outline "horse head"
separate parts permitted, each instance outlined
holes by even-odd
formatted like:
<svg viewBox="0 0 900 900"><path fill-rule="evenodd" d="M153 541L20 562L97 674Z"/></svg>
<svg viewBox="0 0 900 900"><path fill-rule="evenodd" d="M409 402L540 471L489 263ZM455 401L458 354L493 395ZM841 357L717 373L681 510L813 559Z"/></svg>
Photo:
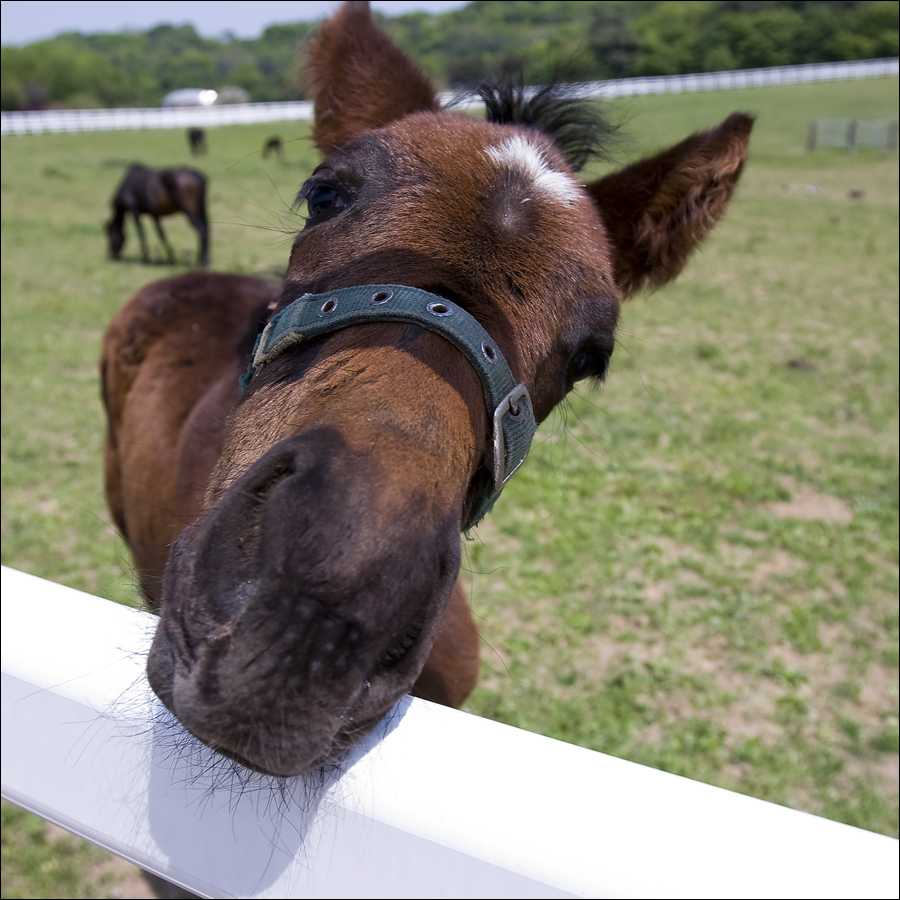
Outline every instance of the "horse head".
<svg viewBox="0 0 900 900"><path fill-rule="evenodd" d="M125 242L123 223L122 219L115 216L104 224L108 241L110 259L116 260L120 258L121 252Z"/></svg>
<svg viewBox="0 0 900 900"><path fill-rule="evenodd" d="M309 59L309 79L315 99L314 139L324 158L299 193L310 214L294 243L281 295L253 361L248 382L225 427L224 449L210 479L203 510L174 543L163 578L162 615L147 667L153 689L191 732L216 750L266 773L289 777L331 760L364 735L419 678L441 631L460 565L460 533L489 508L511 469L498 442L497 414L474 357L503 363L518 391L499 414L543 420L580 379L604 378L614 346L619 302L645 284L658 286L672 279L724 211L744 162L752 119L738 114L654 157L585 185L575 175L605 129L590 105L549 90L532 95L513 88L485 88L486 120L441 107L428 79L372 24L366 3L347 3L323 27ZM405 291L425 304L422 315L364 316L341 328L307 328L348 303L375 308ZM472 349L425 321L433 316L475 322ZM302 314L307 324L285 325Z"/></svg>

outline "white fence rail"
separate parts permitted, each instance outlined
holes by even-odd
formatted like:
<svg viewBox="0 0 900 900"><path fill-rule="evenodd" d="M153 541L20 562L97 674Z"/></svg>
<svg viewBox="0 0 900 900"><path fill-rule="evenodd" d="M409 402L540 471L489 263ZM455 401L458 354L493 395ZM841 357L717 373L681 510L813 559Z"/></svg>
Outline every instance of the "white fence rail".
<svg viewBox="0 0 900 900"><path fill-rule="evenodd" d="M682 75L621 79L588 86L589 94L599 96L624 96L709 91L861 79L900 75L900 58L888 58L846 62L810 64Z"/></svg>
<svg viewBox="0 0 900 900"><path fill-rule="evenodd" d="M223 761L217 763L165 713L146 685L143 663L155 618L4 567L2 574L2 796L185 888L206 897L570 897L574 896L759 897L898 897L898 846L895 840L667 774L411 698L402 699L373 735L349 753L340 771L316 781L266 779Z"/></svg>
<svg viewBox="0 0 900 900"><path fill-rule="evenodd" d="M182 128L242 124L289 120L308 119L312 117L312 103L305 101L295 102L240 104L206 107L69 110L47 110L23 112L5 112L0 115L0 134L34 134L46 132L70 132Z"/></svg>
<svg viewBox="0 0 900 900"><path fill-rule="evenodd" d="M307 119L312 116L312 103L296 102L244 104L205 107L83 110L54 110L0 113L0 135L18 135L48 132L68 132L200 127ZM816 82L897 76L900 71L900 59L891 58L846 62L813 64L694 74L621 79L583 85L583 96L612 97L721 90ZM448 100L452 95L444 95L441 99Z"/></svg>

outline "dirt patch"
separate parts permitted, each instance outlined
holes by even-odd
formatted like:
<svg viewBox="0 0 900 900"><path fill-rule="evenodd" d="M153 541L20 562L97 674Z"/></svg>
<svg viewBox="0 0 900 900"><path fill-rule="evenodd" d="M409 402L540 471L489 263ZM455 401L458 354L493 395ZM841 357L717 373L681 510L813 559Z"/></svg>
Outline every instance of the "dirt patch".
<svg viewBox="0 0 900 900"><path fill-rule="evenodd" d="M868 758L851 758L846 761L844 770L847 775L867 781L873 777L879 784L883 795L890 797L896 794L900 788L900 782L898 764L898 758L896 754L882 754L881 758L873 760Z"/></svg>
<svg viewBox="0 0 900 900"><path fill-rule="evenodd" d="M491 548L497 557L504 552L517 553L521 548L521 540L501 533L494 520L488 517L481 522L474 531L475 540Z"/></svg>
<svg viewBox="0 0 900 900"><path fill-rule="evenodd" d="M686 557L698 558L700 555L696 547L680 543L665 536L658 535L638 541L642 547L657 547L661 552L660 558L663 563L671 565L680 563Z"/></svg>
<svg viewBox="0 0 900 900"><path fill-rule="evenodd" d="M633 566L626 572L626 577L636 584L641 585L640 592L642 598L649 603L655 605L661 603L668 597L673 597L679 586L687 586L695 588L709 588L709 582L691 569L685 568L678 569L663 581L644 581L644 569L638 566Z"/></svg>
<svg viewBox="0 0 900 900"><path fill-rule="evenodd" d="M833 522L840 524L850 524L853 519L853 510L842 498L819 494L808 489L797 489L792 478L778 479L792 495L792 500L769 503L768 508L776 517L806 520L819 520Z"/></svg>
<svg viewBox="0 0 900 900"><path fill-rule="evenodd" d="M729 743L733 745L745 739L760 738L766 740L774 740L782 729L772 719L777 700L784 692L784 688L769 679L762 678L757 674L738 672L729 666L724 647L722 654L708 652L706 648L700 646L698 637L681 668L681 672L709 677L718 691L728 695L732 698L730 703L715 714L715 720L729 734Z"/></svg>
<svg viewBox="0 0 900 900"><path fill-rule="evenodd" d="M138 868L125 860L112 855L109 860L90 870L88 874L89 879L98 882L112 885L109 890L110 896L114 898L127 898L127 900L157 900L158 896L147 882L142 871Z"/></svg>
<svg viewBox="0 0 900 900"><path fill-rule="evenodd" d="M106 854L107 858L88 869L85 873L85 882L99 886L113 898L128 898L128 900L157 900L158 896L147 882L141 869L129 862L112 854ZM45 822L44 827L45 840L49 843L62 841L72 844L84 844L89 843L50 822Z"/></svg>
<svg viewBox="0 0 900 900"><path fill-rule="evenodd" d="M754 591L758 592L768 587L772 581L790 577L805 567L804 563L789 553L780 549L774 551L771 558L756 564L749 580Z"/></svg>
<svg viewBox="0 0 900 900"><path fill-rule="evenodd" d="M599 685L635 663L642 663L656 660L670 650L664 642L647 643L639 641L623 641L617 637L623 633L630 633L640 628L639 616L610 615L603 632L595 632L587 637L583 649L578 652L579 667L583 669L585 680Z"/></svg>
<svg viewBox="0 0 900 900"><path fill-rule="evenodd" d="M669 590L669 583L656 583L652 582L644 585L641 591L642 597L648 602L654 604L662 602Z"/></svg>

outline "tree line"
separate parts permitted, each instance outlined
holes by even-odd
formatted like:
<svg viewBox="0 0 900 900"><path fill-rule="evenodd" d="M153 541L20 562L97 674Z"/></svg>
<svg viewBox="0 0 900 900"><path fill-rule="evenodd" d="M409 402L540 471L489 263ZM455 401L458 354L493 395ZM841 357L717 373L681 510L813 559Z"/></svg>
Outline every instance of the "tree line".
<svg viewBox="0 0 900 900"><path fill-rule="evenodd" d="M572 0L474 0L465 7L438 15L417 12L391 18L375 15L382 27L444 88L462 88L516 67L532 82L551 77L582 81L897 56L900 31L900 4L895 0ZM72 32L21 47L2 47L0 65L0 109L68 108L158 106L165 93L183 87L214 88L240 86L253 102L303 99L304 86L298 62L317 23L297 23L271 26L257 39L243 40L226 33L220 39L201 38L191 26L161 25L147 31L86 35Z"/></svg>

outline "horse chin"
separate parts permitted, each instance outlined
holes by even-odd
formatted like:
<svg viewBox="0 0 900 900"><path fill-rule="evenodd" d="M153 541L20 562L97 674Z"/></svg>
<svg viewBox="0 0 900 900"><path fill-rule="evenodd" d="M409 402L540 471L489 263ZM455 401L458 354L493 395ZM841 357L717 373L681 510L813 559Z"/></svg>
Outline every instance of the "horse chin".
<svg viewBox="0 0 900 900"><path fill-rule="evenodd" d="M433 637L424 634L409 647L404 640L380 659L373 670L354 684L333 685L336 696L324 697L322 690L312 692L312 697L296 698L294 703L282 702L268 707L250 699L250 694L260 688L251 681L237 689L213 685L219 673L186 661L168 639L164 622L156 633L148 662L148 676L152 689L190 734L218 753L263 775L286 778L300 775L315 769L338 764L344 753L367 735L402 696L410 691L428 655ZM395 665L400 657L410 663L399 673L383 667ZM287 694L284 685L278 693Z"/></svg>
<svg viewBox="0 0 900 900"><path fill-rule="evenodd" d="M304 757L297 754L275 758L256 759L246 756L221 743L211 743L203 740L201 736L191 733L196 738L220 755L246 768L265 776L280 778L290 778L297 777L318 769L327 769L339 766L346 752L372 731L388 710L384 710L370 718L332 736L330 742L324 742L318 755L311 758L311 753Z"/></svg>

